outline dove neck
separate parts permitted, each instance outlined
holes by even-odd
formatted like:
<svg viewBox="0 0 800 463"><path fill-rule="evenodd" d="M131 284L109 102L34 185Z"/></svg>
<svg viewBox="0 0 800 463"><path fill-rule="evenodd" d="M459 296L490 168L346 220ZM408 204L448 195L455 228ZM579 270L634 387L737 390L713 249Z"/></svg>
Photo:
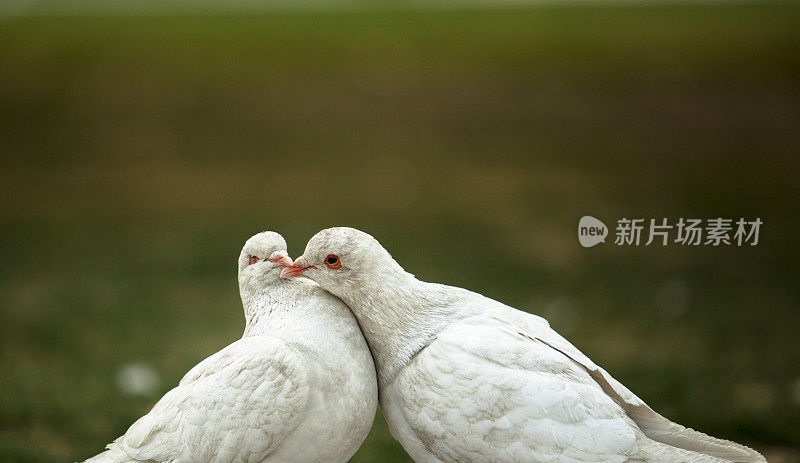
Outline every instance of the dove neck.
<svg viewBox="0 0 800 463"><path fill-rule="evenodd" d="M267 334L279 336L286 333L296 334L298 327L315 323L319 315L318 311L298 307L306 299L298 297L298 293L303 290L288 282L275 279L275 281L263 281L256 285L244 285L239 289L243 305L245 318L245 327L243 337L263 335Z"/></svg>
<svg viewBox="0 0 800 463"><path fill-rule="evenodd" d="M273 307L281 307L280 301L284 299L279 287L275 283L265 284L262 283L263 286L250 285L240 285L240 294L243 305L245 318L245 326L244 337L253 335L257 335L258 327L263 324L265 320L273 316Z"/></svg>
<svg viewBox="0 0 800 463"><path fill-rule="evenodd" d="M451 320L453 312L445 294L438 290L435 285L417 280L413 275L403 272L395 272L372 279L373 283L355 285L337 295L348 304L356 317L375 358L379 382L385 387L396 377L397 373L409 363L415 355L430 344L436 336Z"/></svg>

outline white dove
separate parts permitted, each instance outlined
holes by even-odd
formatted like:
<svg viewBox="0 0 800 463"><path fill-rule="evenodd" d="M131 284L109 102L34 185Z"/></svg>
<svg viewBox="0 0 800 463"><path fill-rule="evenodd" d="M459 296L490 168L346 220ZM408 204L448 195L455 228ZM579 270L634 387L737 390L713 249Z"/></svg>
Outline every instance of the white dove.
<svg viewBox="0 0 800 463"><path fill-rule="evenodd" d="M392 434L416 462L765 462L762 456L750 448L688 429L662 417L552 329L545 319L518 310L469 290L420 281L405 271L372 236L351 228L332 228L321 231L309 240L303 256L282 271L281 277L307 276L347 303L356 316L373 353L378 373L381 406Z"/></svg>
<svg viewBox="0 0 800 463"><path fill-rule="evenodd" d="M184 376L179 385L164 395L148 414L136 421L123 436L107 446L107 450L86 462L132 462L136 461L188 463L215 462L345 462L356 452L371 428L377 405L377 385L372 357L355 318L346 305L314 283L305 279L290 281L279 278L279 269L291 262L284 239L275 232L263 232L252 237L245 244L238 261L238 278L246 319L243 337L199 363Z"/></svg>

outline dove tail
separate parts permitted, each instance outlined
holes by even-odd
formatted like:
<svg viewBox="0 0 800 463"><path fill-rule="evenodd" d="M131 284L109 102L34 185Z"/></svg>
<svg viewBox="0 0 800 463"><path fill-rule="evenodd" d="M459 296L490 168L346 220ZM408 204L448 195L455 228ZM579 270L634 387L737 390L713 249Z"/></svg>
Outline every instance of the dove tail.
<svg viewBox="0 0 800 463"><path fill-rule="evenodd" d="M678 451L686 451L690 454L697 456L692 458L710 457L710 460L698 459L686 459L679 457L680 461L695 462L707 462L766 463L766 459L758 452L748 447L734 442L716 438L680 425L669 420L645 406L634 409L629 409L628 413L651 442ZM659 446L648 446L652 449L657 449ZM670 458L662 461L678 461ZM663 447L660 451L667 451ZM660 461L662 460L646 460L650 461Z"/></svg>
<svg viewBox="0 0 800 463"><path fill-rule="evenodd" d="M107 450L99 454L84 461L83 463L128 463L135 462L142 463L132 458L120 448L116 440L107 446Z"/></svg>
<svg viewBox="0 0 800 463"><path fill-rule="evenodd" d="M636 457L630 459L625 463L638 463L642 462L651 463L672 463L676 462L691 463L730 463L730 460L720 458L710 455L687 450L666 444L641 436L638 452Z"/></svg>

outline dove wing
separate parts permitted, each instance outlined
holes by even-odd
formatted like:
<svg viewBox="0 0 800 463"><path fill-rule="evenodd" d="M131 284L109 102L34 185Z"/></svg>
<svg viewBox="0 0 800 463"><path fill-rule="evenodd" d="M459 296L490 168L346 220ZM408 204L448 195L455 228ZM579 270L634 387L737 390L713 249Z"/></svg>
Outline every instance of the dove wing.
<svg viewBox="0 0 800 463"><path fill-rule="evenodd" d="M625 413L598 385L585 369L557 350L506 328L507 324L481 317L457 321L441 332L433 342L419 353L388 387L388 394L402 399L391 403L386 418L392 422L404 421L407 426L394 426L402 433L410 434L417 445L418 461L428 461L421 456L433 454L441 461L475 461L624 462L638 450L635 426Z"/></svg>
<svg viewBox="0 0 800 463"><path fill-rule="evenodd" d="M200 363L187 373L178 386L167 393L149 413L133 424L119 442L126 453L139 460L187 462L259 462L271 453L286 434L296 427L301 420L309 398L309 384L305 357L281 340L271 337L259 336L240 339Z"/></svg>
<svg viewBox="0 0 800 463"><path fill-rule="evenodd" d="M506 331L521 328L520 333L535 343L541 343L554 349L584 368L608 396L621 406L647 437L659 442L682 449L701 453L736 462L761 462L766 460L759 453L747 447L731 441L716 438L680 425L665 418L653 410L642 400L550 327L545 319L516 310L505 306L503 311L493 317L496 322L505 325Z"/></svg>

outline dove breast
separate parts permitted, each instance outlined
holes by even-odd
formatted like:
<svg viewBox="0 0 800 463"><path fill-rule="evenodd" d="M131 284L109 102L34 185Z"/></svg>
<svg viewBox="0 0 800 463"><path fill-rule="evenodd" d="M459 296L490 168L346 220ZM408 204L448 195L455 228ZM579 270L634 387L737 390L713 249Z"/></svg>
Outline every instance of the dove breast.
<svg viewBox="0 0 800 463"><path fill-rule="evenodd" d="M279 276L283 262L288 261L283 238L272 232L264 232L248 240L239 258L239 282L245 317L244 336L202 361L190 370L176 387L166 393L149 412L133 424L124 435L107 446L108 450L88 460L92 463L118 463L139 461L181 463L345 463L355 453L371 429L377 405L377 378L372 355L356 319L346 304L311 281L304 279L283 280Z"/></svg>

